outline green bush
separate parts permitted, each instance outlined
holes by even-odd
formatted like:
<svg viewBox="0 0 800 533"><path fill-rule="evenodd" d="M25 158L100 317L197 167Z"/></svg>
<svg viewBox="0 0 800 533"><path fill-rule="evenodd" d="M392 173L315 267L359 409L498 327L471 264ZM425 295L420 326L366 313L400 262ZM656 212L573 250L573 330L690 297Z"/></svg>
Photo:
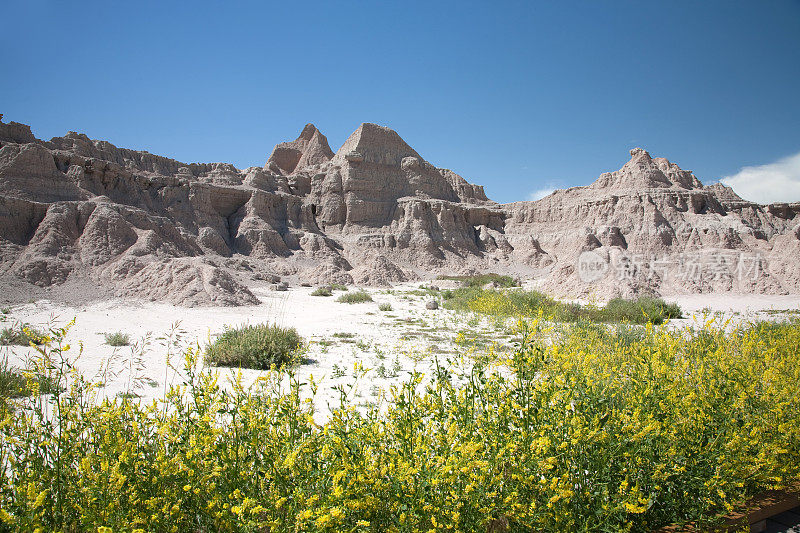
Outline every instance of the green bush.
<svg viewBox="0 0 800 533"><path fill-rule="evenodd" d="M349 292L338 297L336 301L342 303L354 304L355 303L372 302L373 300L371 296L366 291L362 290L357 290L359 291Z"/></svg>
<svg viewBox="0 0 800 533"><path fill-rule="evenodd" d="M0 363L0 398L14 398L23 396L26 389L26 381L23 375L15 369L9 366L7 358L4 358Z"/></svg>
<svg viewBox="0 0 800 533"><path fill-rule="evenodd" d="M387 302L384 302L379 305L379 310L382 311L388 312L393 310L393 309L391 304Z"/></svg>
<svg viewBox="0 0 800 533"><path fill-rule="evenodd" d="M332 296L332 292L330 288L328 287L319 287L309 294L312 296L320 296L327 297Z"/></svg>
<svg viewBox="0 0 800 533"><path fill-rule="evenodd" d="M28 381L21 372L9 364L7 357L4 357L0 362L0 401L11 398L18 398L31 395L31 391L29 387ZM59 389L56 381L40 373L35 373L32 379L31 383L38 383L39 394L49 394L61 389Z"/></svg>
<svg viewBox="0 0 800 533"><path fill-rule="evenodd" d="M19 323L13 326L0 330L0 345L11 345L28 346L32 343L38 345L42 344L45 336L45 333L26 323Z"/></svg>
<svg viewBox="0 0 800 533"><path fill-rule="evenodd" d="M440 280L451 280L460 282L463 287L482 287L490 283L501 288L508 288L521 286L519 281L510 276L493 273L486 274L459 276L449 276L441 275L436 278Z"/></svg>
<svg viewBox="0 0 800 533"><path fill-rule="evenodd" d="M348 287L342 284L337 284L335 283L331 285L331 288L334 290L347 291L348 289Z"/></svg>
<svg viewBox="0 0 800 533"><path fill-rule="evenodd" d="M642 323L650 322L654 324L661 324L665 319L682 318L682 311L677 304L667 304L664 300L650 297L640 297L635 300L629 300L618 298L610 300L606 306L597 312L598 321L607 322L619 322Z"/></svg>
<svg viewBox="0 0 800 533"><path fill-rule="evenodd" d="M477 287L465 287L453 290L451 294L445 296L445 307L449 309L471 311L494 316L536 316L540 313L546 317L559 322L574 322L582 320L603 323L622 323L643 324L648 323L659 324L668 319L682 317L681 309L675 304L669 304L660 299L649 297L641 297L635 300L613 299L604 307L582 306L576 303L567 303L558 301L540 292L516 290L506 291L488 290Z"/></svg>
<svg viewBox="0 0 800 533"><path fill-rule="evenodd" d="M294 356L300 349L302 340L295 328L284 328L277 325L259 324L261 325L247 325L236 328L227 328L206 350L206 362L219 366L236 367L268 370L273 365L280 367L291 362Z"/></svg>
<svg viewBox="0 0 800 533"><path fill-rule="evenodd" d="M106 344L114 347L127 346L130 344L130 336L127 334L120 331L108 334L105 334L105 340Z"/></svg>

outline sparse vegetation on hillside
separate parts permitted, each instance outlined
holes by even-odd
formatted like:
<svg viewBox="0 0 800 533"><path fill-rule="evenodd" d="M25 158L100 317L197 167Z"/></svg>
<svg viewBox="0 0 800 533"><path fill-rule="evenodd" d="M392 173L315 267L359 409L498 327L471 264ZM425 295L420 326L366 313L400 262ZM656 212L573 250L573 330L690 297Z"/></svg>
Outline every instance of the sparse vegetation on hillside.
<svg viewBox="0 0 800 533"><path fill-rule="evenodd" d="M275 325L259 324L261 325L247 325L236 328L227 328L206 350L206 358L208 363L220 366L249 368L266 370L275 365L279 367L290 363L302 344L302 339L294 328L285 328Z"/></svg>
<svg viewBox="0 0 800 533"><path fill-rule="evenodd" d="M354 304L355 303L372 302L373 300L369 293L363 290L356 291L345 293L339 296L336 301L342 303Z"/></svg>
<svg viewBox="0 0 800 533"><path fill-rule="evenodd" d="M379 310L381 311L388 312L393 310L392 305L388 302L384 302L380 304L379 305Z"/></svg>

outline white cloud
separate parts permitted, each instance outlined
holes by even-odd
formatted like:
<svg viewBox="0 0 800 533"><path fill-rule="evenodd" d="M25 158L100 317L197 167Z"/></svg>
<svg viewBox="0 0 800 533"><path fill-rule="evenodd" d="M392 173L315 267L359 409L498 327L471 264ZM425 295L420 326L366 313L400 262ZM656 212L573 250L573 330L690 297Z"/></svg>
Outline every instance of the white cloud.
<svg viewBox="0 0 800 533"><path fill-rule="evenodd" d="M554 192L555 188L551 187L545 187L534 191L529 194L527 199L530 201L538 200L545 197Z"/></svg>
<svg viewBox="0 0 800 533"><path fill-rule="evenodd" d="M776 202L800 202L800 152L766 165L743 167L737 174L721 178L720 182L730 187L743 198L747 200L764 204Z"/></svg>

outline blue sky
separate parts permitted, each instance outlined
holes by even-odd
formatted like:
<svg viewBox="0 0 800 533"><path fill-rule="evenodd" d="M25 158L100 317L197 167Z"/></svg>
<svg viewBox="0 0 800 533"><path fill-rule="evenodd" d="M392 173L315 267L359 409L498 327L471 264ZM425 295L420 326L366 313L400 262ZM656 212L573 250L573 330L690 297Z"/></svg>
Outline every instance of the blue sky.
<svg viewBox="0 0 800 533"><path fill-rule="evenodd" d="M263 164L275 143L296 137L306 122L313 122L326 134L334 151L361 122L374 122L393 128L426 159L485 187L490 198L502 202L526 199L540 189L588 184L604 171L616 170L627 160L630 147L641 146L692 171L707 184L724 177L752 196L769 191L769 175L784 172L779 199L800 201L800 164L791 163L800 151L800 1L610 2L295 2L61 2L41 0L7 0L1 5L0 110L6 121L29 123L38 137L47 139L74 130L126 147L148 151L186 161L226 161L241 167Z"/></svg>

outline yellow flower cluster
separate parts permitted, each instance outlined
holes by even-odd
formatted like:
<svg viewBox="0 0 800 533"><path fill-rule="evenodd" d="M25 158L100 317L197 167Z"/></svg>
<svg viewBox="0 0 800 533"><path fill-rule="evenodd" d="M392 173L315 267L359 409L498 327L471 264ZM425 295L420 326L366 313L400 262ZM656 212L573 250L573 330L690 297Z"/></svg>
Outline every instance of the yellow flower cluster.
<svg viewBox="0 0 800 533"><path fill-rule="evenodd" d="M22 404L1 403L0 440L0 530L40 531L396 531L651 531L666 524L690 521L708 524L757 491L784 486L800 479L800 322L760 323L734 327L709 324L695 332L648 326L632 332L588 324L554 327L535 320L521 325L522 346L506 359L477 363L460 373L438 367L431 377L416 373L392 391L386 409L359 409L345 402L322 427L314 422L314 404L301 400L302 381L290 370L269 372L249 390L237 380L230 391L221 388L214 373L200 368L196 350L185 352L186 386L173 387L163 401L146 405L125 399L94 401L94 386L68 368L60 331L39 352L67 389L60 395L27 398Z"/></svg>

